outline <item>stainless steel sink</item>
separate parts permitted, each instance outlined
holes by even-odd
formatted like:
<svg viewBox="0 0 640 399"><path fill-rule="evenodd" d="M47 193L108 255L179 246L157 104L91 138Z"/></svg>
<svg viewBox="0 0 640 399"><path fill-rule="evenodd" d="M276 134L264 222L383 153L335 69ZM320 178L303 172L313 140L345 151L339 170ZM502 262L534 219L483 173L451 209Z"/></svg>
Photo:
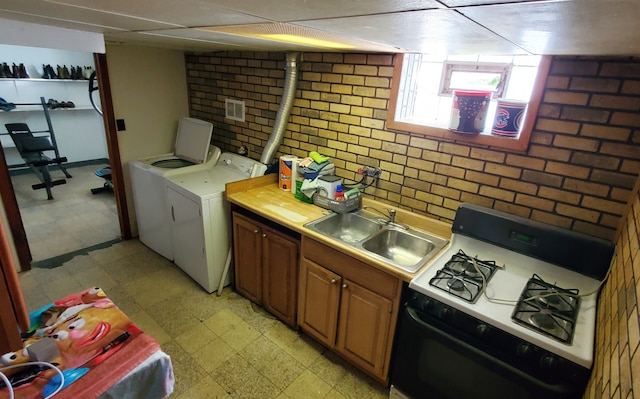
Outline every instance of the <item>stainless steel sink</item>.
<svg viewBox="0 0 640 399"><path fill-rule="evenodd" d="M437 246L433 242L399 230L384 230L362 243L363 249L367 250L392 261L407 268L416 265Z"/></svg>
<svg viewBox="0 0 640 399"><path fill-rule="evenodd" d="M313 223L312 229L325 235L339 240L346 243L355 243L369 237L374 233L380 230L382 226L374 219L370 219L356 213L339 214L335 213L311 223Z"/></svg>
<svg viewBox="0 0 640 399"><path fill-rule="evenodd" d="M415 272L425 263L437 254L449 241L420 230L389 222L372 213L362 210L358 210L354 212L343 214L333 213L306 224L305 227L334 240L352 247L364 254L383 261L392 266L411 272Z"/></svg>

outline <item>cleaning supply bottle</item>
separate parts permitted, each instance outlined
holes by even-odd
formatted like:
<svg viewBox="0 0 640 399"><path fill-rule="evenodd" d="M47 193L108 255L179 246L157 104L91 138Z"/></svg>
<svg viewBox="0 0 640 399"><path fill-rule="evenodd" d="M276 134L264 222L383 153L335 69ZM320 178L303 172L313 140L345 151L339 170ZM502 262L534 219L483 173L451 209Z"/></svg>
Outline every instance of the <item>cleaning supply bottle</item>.
<svg viewBox="0 0 640 399"><path fill-rule="evenodd" d="M335 200L341 201L339 200L345 200L342 185L337 185L336 187L336 191Z"/></svg>

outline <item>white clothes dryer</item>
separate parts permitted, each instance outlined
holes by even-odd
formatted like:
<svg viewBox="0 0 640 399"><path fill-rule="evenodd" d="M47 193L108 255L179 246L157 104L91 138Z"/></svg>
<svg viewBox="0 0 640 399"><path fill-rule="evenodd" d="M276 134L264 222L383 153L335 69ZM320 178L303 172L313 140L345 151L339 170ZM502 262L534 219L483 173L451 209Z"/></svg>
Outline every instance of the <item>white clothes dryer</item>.
<svg viewBox="0 0 640 399"><path fill-rule="evenodd" d="M231 283L231 274L227 272L223 279L231 242L230 237L229 205L225 197L225 187L226 183L263 175L267 168L264 164L246 157L231 153L223 153L215 168L198 172L166 177L166 186L171 224L171 233L174 258L174 263L210 293L220 289Z"/></svg>
<svg viewBox="0 0 640 399"><path fill-rule="evenodd" d="M187 117L181 119L176 136L175 152L143 158L130 163L129 167L139 238L142 243L169 260L173 260L170 232L170 219L166 211L167 203L165 184L165 177L214 168L221 153L220 148L210 145L213 125L209 122Z"/></svg>

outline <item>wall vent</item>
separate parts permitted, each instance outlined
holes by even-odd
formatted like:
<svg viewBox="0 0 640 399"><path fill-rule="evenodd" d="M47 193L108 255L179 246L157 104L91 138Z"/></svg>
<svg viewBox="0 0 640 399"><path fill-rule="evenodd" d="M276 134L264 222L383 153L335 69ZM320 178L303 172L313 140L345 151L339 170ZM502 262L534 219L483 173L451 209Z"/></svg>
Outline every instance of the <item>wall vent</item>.
<svg viewBox="0 0 640 399"><path fill-rule="evenodd" d="M231 119L236 121L245 122L245 102L241 100L225 99L225 118Z"/></svg>

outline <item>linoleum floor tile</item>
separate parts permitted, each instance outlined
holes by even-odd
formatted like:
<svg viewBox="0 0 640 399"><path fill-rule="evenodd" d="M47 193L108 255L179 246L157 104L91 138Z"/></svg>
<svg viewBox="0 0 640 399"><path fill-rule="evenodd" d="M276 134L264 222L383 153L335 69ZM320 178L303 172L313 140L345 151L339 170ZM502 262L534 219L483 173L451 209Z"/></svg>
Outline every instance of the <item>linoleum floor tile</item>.
<svg viewBox="0 0 640 399"><path fill-rule="evenodd" d="M321 379L310 371L306 370L290 385L283 392L288 396L292 398L321 399L331 390L331 386L327 384Z"/></svg>
<svg viewBox="0 0 640 399"><path fill-rule="evenodd" d="M209 376L206 376L192 386L185 392L176 399L229 399L231 398L221 386Z"/></svg>
<svg viewBox="0 0 640 399"><path fill-rule="evenodd" d="M267 378L262 375L241 356L237 354L230 359L222 364L211 374L212 378L225 388L231 397L235 399L256 399L254 398L268 399L277 397L281 391L272 383Z"/></svg>

